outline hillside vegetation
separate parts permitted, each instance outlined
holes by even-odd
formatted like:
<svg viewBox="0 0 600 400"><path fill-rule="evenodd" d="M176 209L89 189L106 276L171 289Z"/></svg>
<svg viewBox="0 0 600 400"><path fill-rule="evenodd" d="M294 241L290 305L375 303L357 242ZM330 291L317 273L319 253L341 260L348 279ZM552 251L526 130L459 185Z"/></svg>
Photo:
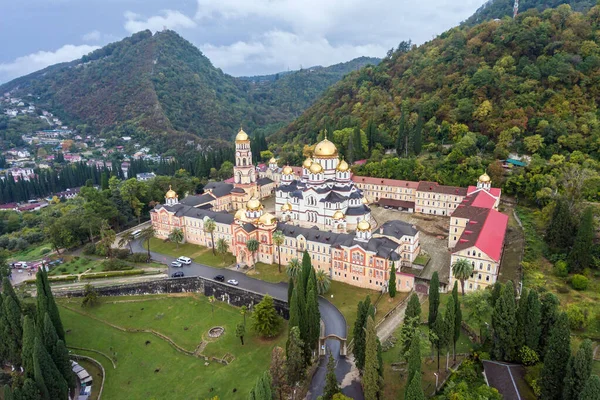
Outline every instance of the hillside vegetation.
<svg viewBox="0 0 600 400"><path fill-rule="evenodd" d="M370 63L376 63L379 59L363 58L329 67L290 72L263 82L231 77L214 66L196 47L172 31L159 32L153 35L150 31L142 31L121 41L110 44L85 56L81 60L55 65L0 86L0 92L12 91L15 97L31 95L39 98L35 103L47 108L71 124L87 124L95 131L107 134L143 136L149 133L159 138L166 133L179 133L183 139L231 139L241 124L253 131L260 127L263 133L270 133L286 124L305 109L329 86L342 78L344 74Z"/></svg>

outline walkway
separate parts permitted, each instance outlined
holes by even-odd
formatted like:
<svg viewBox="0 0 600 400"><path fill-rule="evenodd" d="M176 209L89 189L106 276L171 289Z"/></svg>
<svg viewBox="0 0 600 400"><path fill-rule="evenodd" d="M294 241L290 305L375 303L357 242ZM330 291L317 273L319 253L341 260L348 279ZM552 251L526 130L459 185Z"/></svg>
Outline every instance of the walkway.
<svg viewBox="0 0 600 400"><path fill-rule="evenodd" d="M412 294L412 292L396 310L395 313L390 316L381 323L377 328L378 336L381 342L384 342L388 337L392 335L395 331L403 322L407 305L408 305L409 299ZM420 303L423 304L427 297L426 295L421 293L417 293Z"/></svg>
<svg viewBox="0 0 600 400"><path fill-rule="evenodd" d="M209 279L213 279L215 275L223 275L226 281L230 279L236 279L239 283L239 287L259 293L270 295L281 300L287 301L287 283L271 283L252 278L244 273L233 270L214 268L203 264L193 263L189 266L173 269L169 264L176 258L151 251L151 255L153 259L169 265L169 277L172 272L182 270L186 276L199 276ZM334 334L341 337L346 337L346 322L343 316L336 307L323 298L319 298L319 308L321 317L325 324L325 335ZM327 340L326 345L336 360L336 374L339 380L343 379L352 369L351 361L339 356L340 344L336 339ZM326 367L327 359L323 357L311 383L309 400L315 399L322 394L325 383ZM360 382L355 382L343 388L343 394L355 400L360 400L364 399ZM146 252L141 242L137 240L132 243L134 252Z"/></svg>

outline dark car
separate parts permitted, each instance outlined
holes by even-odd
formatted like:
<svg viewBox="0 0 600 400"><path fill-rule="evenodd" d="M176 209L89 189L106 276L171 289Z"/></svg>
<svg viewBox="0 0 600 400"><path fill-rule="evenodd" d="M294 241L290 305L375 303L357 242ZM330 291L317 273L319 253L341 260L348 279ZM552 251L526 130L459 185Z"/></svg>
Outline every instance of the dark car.
<svg viewBox="0 0 600 400"><path fill-rule="evenodd" d="M221 282L224 282L225 281L225 277L222 275L218 275L214 277L214 280Z"/></svg>
<svg viewBox="0 0 600 400"><path fill-rule="evenodd" d="M181 271L176 271L178 272L174 272L171 276L171 277L176 278L180 277L184 277L184 273Z"/></svg>

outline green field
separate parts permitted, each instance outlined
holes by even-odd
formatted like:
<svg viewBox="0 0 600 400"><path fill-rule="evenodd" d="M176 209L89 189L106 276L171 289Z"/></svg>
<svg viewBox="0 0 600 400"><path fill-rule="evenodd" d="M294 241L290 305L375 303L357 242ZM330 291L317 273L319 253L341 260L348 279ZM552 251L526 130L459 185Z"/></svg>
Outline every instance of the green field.
<svg viewBox="0 0 600 400"><path fill-rule="evenodd" d="M35 261L41 259L48 254L53 250L51 245L47 243L43 243L36 246L30 246L25 250L12 254L9 259L9 262L28 261Z"/></svg>
<svg viewBox="0 0 600 400"><path fill-rule="evenodd" d="M245 399L255 380L263 370L268 368L272 348L277 345L285 346L285 332L273 340L265 340L258 337L252 331L248 314L248 333L243 347L234 333L236 324L243 320L239 309L217 301L213 306L201 295L181 296L151 296L104 298L101 305L91 309L82 309L78 299L63 299L59 300L61 315L67 333L67 342L69 346L91 349L104 353L107 357L91 352L72 350L77 353L90 356L102 363L107 373L106 385L103 397L113 399L202 399L218 396L222 399ZM205 359L179 352L166 341L150 333L123 332L107 323L124 328L151 329L167 336L183 348L193 352L204 339L207 343L201 354L221 358L228 353L233 360L228 366L212 361L205 365ZM225 334L217 339L207 339L207 330L216 325L225 327ZM117 362L115 370L107 356Z"/></svg>
<svg viewBox="0 0 600 400"><path fill-rule="evenodd" d="M194 262L203 264L218 268L228 267L235 263L235 257L230 253L228 253L223 256L216 253L213 256L211 248L189 243L185 243L178 246L174 243L168 241L164 241L153 237L150 241L150 249L151 251L167 255L173 257L186 256L192 259ZM144 248L147 248L147 243L144 241Z"/></svg>
<svg viewBox="0 0 600 400"><path fill-rule="evenodd" d="M257 262L255 266L247 274L248 276L265 281L275 283L284 282L288 282L289 278L286 273L286 266L284 265L281 266L281 271L280 273L277 264L268 264Z"/></svg>

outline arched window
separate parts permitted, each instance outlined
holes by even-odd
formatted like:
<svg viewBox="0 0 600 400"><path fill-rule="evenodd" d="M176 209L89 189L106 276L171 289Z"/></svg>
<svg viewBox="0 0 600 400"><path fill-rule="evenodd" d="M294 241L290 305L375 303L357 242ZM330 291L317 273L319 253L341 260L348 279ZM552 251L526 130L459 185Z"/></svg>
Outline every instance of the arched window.
<svg viewBox="0 0 600 400"><path fill-rule="evenodd" d="M244 166L248 165L246 163L246 158L243 158L242 161L242 165Z"/></svg>

